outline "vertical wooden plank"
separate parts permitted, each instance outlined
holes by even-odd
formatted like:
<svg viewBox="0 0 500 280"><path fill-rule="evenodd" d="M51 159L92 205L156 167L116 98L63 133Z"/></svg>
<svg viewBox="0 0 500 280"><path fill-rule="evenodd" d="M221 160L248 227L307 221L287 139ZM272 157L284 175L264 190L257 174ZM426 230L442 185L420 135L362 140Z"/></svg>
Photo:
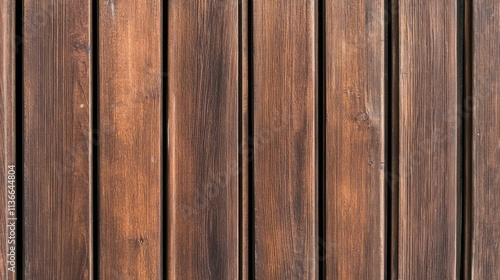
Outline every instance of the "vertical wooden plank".
<svg viewBox="0 0 500 280"><path fill-rule="evenodd" d="M335 244L326 248L326 279L385 279L386 269L385 191L386 187L385 176L386 169L385 140L386 113L385 104L388 92L386 86L386 68L385 0L344 1L325 0L326 64L326 200L326 236L327 244Z"/></svg>
<svg viewBox="0 0 500 280"><path fill-rule="evenodd" d="M500 208L500 128L499 124L500 118L500 71L498 67L500 63L500 2L493 0L474 0L472 4L472 39L472 78L472 86L473 108L472 135L473 142L472 159L472 242L472 258L471 279L495 279L500 277L500 222L499 218Z"/></svg>
<svg viewBox="0 0 500 280"><path fill-rule="evenodd" d="M162 101L161 44L161 14L162 8L160 0L130 1L101 0L99 4L99 114L100 137L99 158L99 274L101 279L159 279L161 275L161 146L162 139L161 108Z"/></svg>
<svg viewBox="0 0 500 280"><path fill-rule="evenodd" d="M317 190L316 161L316 116L317 112L316 30L317 1L280 0L276 1L253 1L253 58L254 122L254 177L255 253L255 279L317 279L317 235L316 200Z"/></svg>
<svg viewBox="0 0 500 280"><path fill-rule="evenodd" d="M400 279L455 279L457 275L457 194L458 187L457 134L457 105L458 101L457 74L457 0L432 1L400 0L399 5L398 37L399 59L397 66L398 80L399 142L393 144L398 145L399 153L399 173L398 232L398 269L393 277Z"/></svg>
<svg viewBox="0 0 500 280"><path fill-rule="evenodd" d="M168 274L170 279L236 279L238 275L238 236L239 206L238 177L239 173L238 156L238 0L196 1L171 0L168 7L168 85L168 120L169 124L168 143L169 174L168 211Z"/></svg>
<svg viewBox="0 0 500 280"><path fill-rule="evenodd" d="M15 279L16 273L19 269L17 264L19 260L12 259L12 247L14 247L14 251L19 248L16 243L11 242L21 241L15 232L15 227L6 226L12 222L18 223L11 219L16 217L16 211L12 214L7 210L12 200L12 190L16 191L17 182L16 165L15 92L15 8L14 1L8 0L0 0L0 119L0 190L0 241L0 278L5 279ZM13 229L14 235L10 235ZM16 237L16 239L8 238L10 237Z"/></svg>
<svg viewBox="0 0 500 280"><path fill-rule="evenodd" d="M240 92L241 96L240 101L240 158L241 162L240 167L241 172L240 177L240 231L240 262L241 266L240 277L241 280L248 280L250 277L250 269L251 269L249 256L250 244L249 227L254 225L250 225L250 208L249 203L250 177L250 172L251 161L253 161L252 150L249 139L250 134L249 111L249 92L250 88L249 73L250 69L249 52L249 29L250 23L249 0L242 0L240 3L240 57Z"/></svg>
<svg viewBox="0 0 500 280"><path fill-rule="evenodd" d="M24 0L23 4L24 84L24 118L23 122L24 136L23 142L24 160L24 275L25 279L90 279L92 249L91 251L90 178L90 117L91 105L90 82L90 1L64 0L39 1L35 0Z"/></svg>

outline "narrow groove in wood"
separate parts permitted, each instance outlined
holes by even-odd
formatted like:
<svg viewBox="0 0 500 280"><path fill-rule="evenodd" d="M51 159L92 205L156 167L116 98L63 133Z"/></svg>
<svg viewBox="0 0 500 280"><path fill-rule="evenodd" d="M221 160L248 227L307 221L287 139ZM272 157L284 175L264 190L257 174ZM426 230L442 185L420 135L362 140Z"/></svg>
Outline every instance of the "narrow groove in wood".
<svg viewBox="0 0 500 280"><path fill-rule="evenodd" d="M387 266L389 272L387 277L390 279L398 279L398 256L399 252L398 248L399 220L399 156L399 66L399 4L398 0L389 0L390 6L390 13L389 17L390 21L389 30L389 56L390 61L388 66L389 70L390 84L389 91L389 105L388 116L391 129L387 129L387 133L392 135L387 138L390 146L388 160L389 172L387 178L390 189L389 196L390 196L389 203L390 214L388 238L390 240L388 247L389 262Z"/></svg>
<svg viewBox="0 0 500 280"><path fill-rule="evenodd" d="M465 11L464 0L458 0L457 38L458 72L458 96L457 100L458 106L458 149L457 153L458 163L458 177L457 192L458 196L457 207L458 218L457 225L457 261L456 259L457 269L456 276L461 277L463 269L464 244L465 228L465 209L464 205L465 185L464 177L465 171L465 139L466 135L465 130L465 122L466 120L464 102L464 85L465 71L464 62L465 56L464 49L465 45L464 36L464 21Z"/></svg>
<svg viewBox="0 0 500 280"><path fill-rule="evenodd" d="M472 194L473 178L472 173L473 127L473 119L472 102L473 98L472 93L473 66L472 62L473 52L473 23L472 16L473 0L465 0L463 7L464 18L463 35L463 56L464 60L463 75L462 75L464 90L462 102L463 114L463 166L463 197L462 220L463 224L462 231L462 248L461 269L460 274L463 279L472 279L472 235L473 231L472 210Z"/></svg>
<svg viewBox="0 0 500 280"><path fill-rule="evenodd" d="M319 89L318 94L318 158L318 214L318 261L318 279L326 279L326 261L331 252L327 252L326 225L326 167L326 106L327 108L326 99L326 44L325 40L326 36L325 19L325 0L318 0L318 64L318 85Z"/></svg>
<svg viewBox="0 0 500 280"><path fill-rule="evenodd" d="M161 134L162 136L160 152L161 162L161 184L160 193L161 197L160 204L160 220L161 224L160 235L161 252L160 269L160 279L168 279L168 229L168 192L169 188L168 181L168 103L168 74L167 76L168 67L168 3L163 1L161 3L161 29L162 38L161 45L161 52L160 54L162 58L161 73L162 94L161 101Z"/></svg>
<svg viewBox="0 0 500 280"><path fill-rule="evenodd" d="M249 265L248 263L249 280L255 280L255 200L255 167L254 160L255 162L254 119L254 45L253 38L254 34L253 17L253 0L248 0L248 63L249 68L248 73L249 84L248 95L248 160L249 158L248 167L248 177L249 182L248 187L248 235L248 257Z"/></svg>
<svg viewBox="0 0 500 280"><path fill-rule="evenodd" d="M391 54L393 53L392 34L392 27L394 23L392 9L397 0L386 0L385 2L384 13L387 15L384 19L385 32L387 40L385 43L386 61L386 71L387 75L386 84L386 93L384 108L388 108L384 117L385 127L385 149L386 153L385 157L387 161L387 168L384 170L385 174L385 182L387 186L387 190L385 194L386 208L386 216L385 223L386 237L385 260L386 265L385 270L385 279L391 279L391 255L393 243L392 238L392 232L393 228L391 224L392 218L392 214L393 202L391 198L391 180L393 156L392 148L394 143L391 136L392 120L393 116L391 108L393 100L393 89L392 85L394 80L393 74L393 57Z"/></svg>
<svg viewBox="0 0 500 280"><path fill-rule="evenodd" d="M16 121L15 125L16 129L16 156L16 202L17 218L16 231L18 234L16 238L16 278L19 280L24 279L24 221L24 173L23 166L24 168L23 121L24 112L23 89L23 82L24 78L23 73L23 55L24 51L23 46L24 42L23 21L23 9L24 1L20 0L21 1L15 1L15 33L16 37L15 64L15 107L15 115Z"/></svg>
<svg viewBox="0 0 500 280"><path fill-rule="evenodd" d="M168 183L168 105L168 74L167 76L168 63L168 4L162 0L161 5L161 32L162 36L161 43L161 53L160 53L162 62L161 69L161 77L162 97L160 98L161 106L161 134L162 136L160 152L161 162L161 182L160 193L161 197L160 202L160 221L161 225L160 234L160 242L161 246L160 253L161 257L160 264L160 279L167 279L168 277L168 223L168 192L169 188Z"/></svg>
<svg viewBox="0 0 500 280"><path fill-rule="evenodd" d="M91 97L91 143L90 147L91 151L91 158L92 162L91 167L91 173L92 187L91 191L92 221L91 225L92 229L92 254L91 273L93 279L99 279L99 243L100 245L99 232L100 227L99 224L99 165L100 130L99 103L99 0L92 0L91 7L91 38L92 42L91 51L91 59L92 63L91 70L92 79L91 84L92 90Z"/></svg>

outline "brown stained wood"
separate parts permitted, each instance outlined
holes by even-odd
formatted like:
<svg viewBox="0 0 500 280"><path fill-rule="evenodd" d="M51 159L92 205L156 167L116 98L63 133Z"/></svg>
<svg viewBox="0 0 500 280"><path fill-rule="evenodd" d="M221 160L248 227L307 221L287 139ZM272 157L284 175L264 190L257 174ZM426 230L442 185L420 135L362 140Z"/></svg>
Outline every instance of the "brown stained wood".
<svg viewBox="0 0 500 280"><path fill-rule="evenodd" d="M99 122L100 135L98 183L99 193L99 273L101 279L159 279L161 275L161 166L162 127L161 120L162 109L161 36L161 0L131 1L102 0L99 4Z"/></svg>
<svg viewBox="0 0 500 280"><path fill-rule="evenodd" d="M249 216L250 210L249 201L250 173L249 174L250 161L253 161L249 139L250 128L249 117L249 92L250 88L249 75L249 21L251 15L249 11L249 0L242 0L240 11L240 63L241 61L240 70L241 75L240 78L240 116L241 120L240 127L240 173L240 233L239 237L240 243L240 270L241 280L248 280L250 276L249 252L250 248L249 227L254 225L250 225Z"/></svg>
<svg viewBox="0 0 500 280"><path fill-rule="evenodd" d="M326 195L326 279L385 279L386 269L386 224L385 211L386 203L385 194L386 184L385 175L386 169L385 147L386 113L385 102L387 97L386 78L385 28L386 29L384 0L344 1L326 0L325 4L326 62Z"/></svg>
<svg viewBox="0 0 500 280"><path fill-rule="evenodd" d="M11 235L11 230L6 227L9 218L15 218L7 212L8 205L7 198L12 195L7 192L13 190L7 187L13 185L9 183L13 179L9 173L12 170L17 171L16 160L15 99L15 28L15 12L14 1L8 0L2 0L0 3L0 173L0 211L2 211L0 217L0 253L0 279L16 279L16 273L8 270L13 265L7 265L7 261L11 261L10 250L12 246L16 247L16 244L8 244L12 239L8 239ZM15 271L19 270L20 259L13 262ZM17 180L20 180L19 174L13 174L18 176L14 179L14 188L18 185ZM22 240L16 238L17 243ZM19 245L16 250L20 250Z"/></svg>
<svg viewBox="0 0 500 280"><path fill-rule="evenodd" d="M458 102L457 73L457 0L430 1L401 0L399 4L398 39L399 60L396 65L398 76L394 77L399 83L398 91L399 135L399 142L394 143L398 148L399 201L395 201L399 210L397 249L398 267L393 277L400 279L455 279L457 275L457 201L458 180L457 143Z"/></svg>
<svg viewBox="0 0 500 280"><path fill-rule="evenodd" d="M472 250L471 279L496 279L500 277L500 222L499 218L500 208L500 120L500 71L498 67L500 63L500 2L493 0L477 0L472 2L472 29L473 33L472 58L472 89L473 106L472 135L472 229Z"/></svg>
<svg viewBox="0 0 500 280"><path fill-rule="evenodd" d="M91 272L92 241L91 237L90 158L91 153L90 132L91 93L90 88L91 65L90 32L90 1L64 0L41 1L33 0L24 0L23 5L23 22L24 114L23 124L24 176L24 279L90 279Z"/></svg>
<svg viewBox="0 0 500 280"><path fill-rule="evenodd" d="M239 264L239 210L238 121L238 2L233 0L201 1L172 0L168 2L168 141L168 250L167 263L169 279L236 279L239 274L238 268Z"/></svg>
<svg viewBox="0 0 500 280"><path fill-rule="evenodd" d="M253 86L254 130L253 146L254 152L254 182L255 248L254 255L256 279L317 279L317 231L316 204L317 186L316 165L317 161L316 148L317 80L316 41L317 2L312 0L279 0L277 1L253 1L253 70L254 82Z"/></svg>

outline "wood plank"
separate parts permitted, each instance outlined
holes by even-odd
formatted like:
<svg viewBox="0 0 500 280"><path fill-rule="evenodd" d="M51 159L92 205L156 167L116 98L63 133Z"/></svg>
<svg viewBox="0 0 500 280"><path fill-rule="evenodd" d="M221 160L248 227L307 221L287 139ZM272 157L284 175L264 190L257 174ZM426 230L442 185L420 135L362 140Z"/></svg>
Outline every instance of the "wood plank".
<svg viewBox="0 0 500 280"><path fill-rule="evenodd" d="M388 92L386 86L386 47L385 0L341 1L327 0L325 4L326 62L326 234L326 244L335 244L326 247L326 279L385 279L386 269L386 212L386 182L385 178L386 166L385 132L387 119L385 104Z"/></svg>
<svg viewBox="0 0 500 280"><path fill-rule="evenodd" d="M9 202L15 201L12 196L11 190L17 191L17 187L19 175L15 173L18 170L16 164L16 151L15 86L15 10L14 1L6 0L0 1L0 144L0 189L0 208L2 212L0 216L0 236L0 272L0 278L5 279L16 279L16 272L18 268L19 259L11 259L12 248L19 250L18 243L15 244L11 242L20 242L19 233L15 233L15 228L6 227L8 222L14 222L10 219L17 217L17 210L12 214L7 212L8 206L12 206ZM16 235L16 239L8 238Z"/></svg>
<svg viewBox="0 0 500 280"><path fill-rule="evenodd" d="M240 194L240 261L241 265L240 270L241 280L246 280L250 279L250 271L251 267L250 262L250 233L249 229L250 225L250 217L249 192L251 179L249 169L251 165L250 161L253 161L252 152L249 139L250 132L249 97L250 86L249 75L250 68L249 53L249 27L250 25L249 0L242 0L240 6L240 48L240 84L241 86L240 91L241 95L240 102L240 116L241 120L240 129L240 173L240 187L241 185Z"/></svg>
<svg viewBox="0 0 500 280"><path fill-rule="evenodd" d="M90 1L64 0L39 1L27 0L23 2L24 22L23 26L24 110L24 137L23 141L24 161L24 279L89 279L91 275L92 240L91 236L90 189L91 185L90 176L90 123L91 101L90 78L91 74L90 25Z"/></svg>
<svg viewBox="0 0 500 280"><path fill-rule="evenodd" d="M317 279L317 219L316 215L317 187L316 165L317 161L316 148L317 82L316 27L317 1L277 0L279 1L254 1L252 10L253 22L253 80L254 135L253 140L254 160L253 164L254 172L255 249L254 254L256 279Z"/></svg>
<svg viewBox="0 0 500 280"><path fill-rule="evenodd" d="M233 0L203 1L172 0L168 2L168 83L169 87L168 94L168 158L169 162L168 173L168 276L172 279L236 279L239 274L238 267L239 255L239 212L238 119L238 2Z"/></svg>
<svg viewBox="0 0 500 280"><path fill-rule="evenodd" d="M455 279L457 275L457 235L458 145L458 117L457 106L458 102L457 9L457 0L430 1L401 0L399 4L398 27L398 52L397 75L393 78L398 80L398 96L399 132L399 142L397 142L399 168L398 195L400 200L395 202L398 208L398 237L394 246L397 246L398 269L394 271L393 278L404 279Z"/></svg>
<svg viewBox="0 0 500 280"><path fill-rule="evenodd" d="M101 279L161 279L161 166L162 126L161 122L162 108L161 14L162 8L160 0L133 1L111 1L100 1L99 8L99 126L100 132L99 161L99 274Z"/></svg>
<svg viewBox="0 0 500 280"><path fill-rule="evenodd" d="M500 129L499 125L500 115L500 71L497 67L500 63L500 2L493 0L478 0L472 2L472 34L473 38L472 55L472 91L473 103L472 138L473 142L472 159L472 237L472 258L470 279L497 279L500 275L500 220L498 219L500 211Z"/></svg>

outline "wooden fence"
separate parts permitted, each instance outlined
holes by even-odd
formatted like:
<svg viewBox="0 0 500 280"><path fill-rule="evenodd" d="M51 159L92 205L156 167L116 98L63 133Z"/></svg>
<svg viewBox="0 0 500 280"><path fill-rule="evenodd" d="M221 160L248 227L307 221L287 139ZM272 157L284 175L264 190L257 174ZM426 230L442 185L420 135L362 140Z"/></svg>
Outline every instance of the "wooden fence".
<svg viewBox="0 0 500 280"><path fill-rule="evenodd" d="M500 1L494 0L57 0L0 0L0 211L0 275L2 279L464 279L500 279Z"/></svg>

